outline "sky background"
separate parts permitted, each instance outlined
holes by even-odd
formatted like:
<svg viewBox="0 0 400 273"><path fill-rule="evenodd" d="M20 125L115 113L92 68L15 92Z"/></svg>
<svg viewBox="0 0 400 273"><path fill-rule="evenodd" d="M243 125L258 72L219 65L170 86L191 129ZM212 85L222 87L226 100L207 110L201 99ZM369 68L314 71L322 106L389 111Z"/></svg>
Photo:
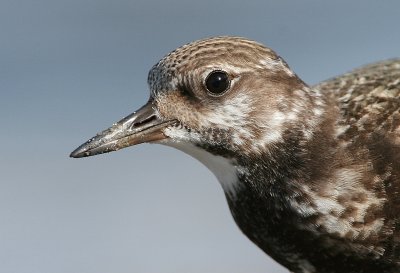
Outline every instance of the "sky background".
<svg viewBox="0 0 400 273"><path fill-rule="evenodd" d="M375 1L311 1L213 1L75 0L0 0L0 272L9 273L201 273L286 272L243 236L233 221L218 182L206 168L185 154L163 146L146 144L105 155L82 159L69 159L68 154L84 141L141 106L148 99L147 74L152 65L171 50L193 40L216 35L237 35L254 39L275 49L302 79L312 84L370 62L400 56L400 4L399 0Z"/></svg>

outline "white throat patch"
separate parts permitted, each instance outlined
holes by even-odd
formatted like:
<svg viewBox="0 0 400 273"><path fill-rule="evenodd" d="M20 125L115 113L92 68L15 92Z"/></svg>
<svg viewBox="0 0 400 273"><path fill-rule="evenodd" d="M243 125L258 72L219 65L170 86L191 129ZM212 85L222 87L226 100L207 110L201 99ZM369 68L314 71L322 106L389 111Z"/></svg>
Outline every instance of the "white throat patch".
<svg viewBox="0 0 400 273"><path fill-rule="evenodd" d="M214 174L219 181L225 193L233 197L235 196L239 183L236 166L232 164L230 160L223 157L214 155L194 145L187 142L179 141L175 141L170 139L166 139L158 142L158 143L172 147L184 152L200 161L203 164Z"/></svg>

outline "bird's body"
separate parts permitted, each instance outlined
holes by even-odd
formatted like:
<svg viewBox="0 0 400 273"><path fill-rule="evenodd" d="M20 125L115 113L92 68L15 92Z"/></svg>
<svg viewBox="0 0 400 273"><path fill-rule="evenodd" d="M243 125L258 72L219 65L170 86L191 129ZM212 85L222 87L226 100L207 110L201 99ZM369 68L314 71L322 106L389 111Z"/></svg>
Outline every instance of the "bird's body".
<svg viewBox="0 0 400 273"><path fill-rule="evenodd" d="M241 178L248 187L243 187L234 198L227 197L235 219L245 234L262 249L288 268L295 272L400 272L400 221L399 217L400 205L400 60L394 60L375 64L314 86L326 100L326 119L317 126L312 138L301 143L301 138L297 134L302 130L288 128L287 137L275 151L248 162L268 162L262 165L244 164L247 170ZM253 186L249 181L256 181L257 185Z"/></svg>
<svg viewBox="0 0 400 273"><path fill-rule="evenodd" d="M181 47L169 54L153 67L149 74L151 97L147 105L80 147L71 156L80 157L111 151L142 142L156 142L175 147L199 159L216 175L224 190L233 216L241 230L260 248L292 272L400 272L400 60L392 60L371 65L310 88L294 74L283 60L271 50L253 41L235 37L218 37L198 41Z"/></svg>

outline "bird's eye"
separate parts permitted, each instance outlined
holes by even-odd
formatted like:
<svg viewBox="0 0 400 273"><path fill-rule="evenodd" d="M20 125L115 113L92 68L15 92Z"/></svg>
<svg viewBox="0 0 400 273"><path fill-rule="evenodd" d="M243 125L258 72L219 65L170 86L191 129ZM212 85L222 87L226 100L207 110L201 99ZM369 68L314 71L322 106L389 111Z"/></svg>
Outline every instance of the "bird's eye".
<svg viewBox="0 0 400 273"><path fill-rule="evenodd" d="M226 72L218 70L215 71L211 72L207 77L205 81L205 84L208 91L213 95L221 95L230 88L230 81L229 77Z"/></svg>

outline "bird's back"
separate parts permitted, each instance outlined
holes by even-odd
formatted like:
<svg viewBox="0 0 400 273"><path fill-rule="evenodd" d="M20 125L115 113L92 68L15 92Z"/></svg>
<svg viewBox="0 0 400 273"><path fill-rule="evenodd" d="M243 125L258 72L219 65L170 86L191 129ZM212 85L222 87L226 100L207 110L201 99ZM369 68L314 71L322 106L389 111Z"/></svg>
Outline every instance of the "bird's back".
<svg viewBox="0 0 400 273"><path fill-rule="evenodd" d="M400 145L400 59L393 59L364 66L349 73L344 74L338 77L322 82L315 87L326 93L330 93L333 98L337 100L340 111L343 118L342 123L350 127L343 131L347 137L351 138L356 135L383 133L390 136L391 139L395 144Z"/></svg>
<svg viewBox="0 0 400 273"><path fill-rule="evenodd" d="M327 94L337 105L340 117L337 124L337 135L340 145L352 153L354 158L362 164L366 163L370 177L364 180L364 184L369 184L372 190L376 191L379 197L385 199L383 208L370 213L370 218L383 218L383 226L375 236L370 236L367 240L376 245L381 245L381 254L383 259L400 265L400 124L400 58L376 63L365 66L335 78L323 82L314 87Z"/></svg>

